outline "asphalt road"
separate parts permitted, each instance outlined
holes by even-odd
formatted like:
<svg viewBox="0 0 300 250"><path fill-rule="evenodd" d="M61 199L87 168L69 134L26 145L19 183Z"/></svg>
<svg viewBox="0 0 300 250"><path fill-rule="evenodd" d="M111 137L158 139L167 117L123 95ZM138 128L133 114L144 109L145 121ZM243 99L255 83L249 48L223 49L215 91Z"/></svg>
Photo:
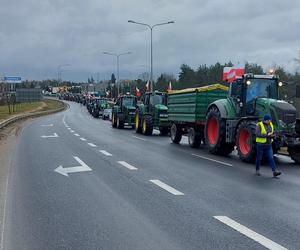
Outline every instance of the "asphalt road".
<svg viewBox="0 0 300 250"><path fill-rule="evenodd" d="M64 112L35 120L24 128L19 137L15 157L11 165L5 214L4 235L4 249L153 249L264 249L300 249L300 167L284 157L278 159L279 170L284 172L280 179L271 178L271 171L267 166L263 167L261 177L254 176L254 166L240 162L234 154L227 158L210 155L204 148L190 149L185 138L180 145L171 144L169 137L162 137L157 134L151 137L140 135L129 129L120 130L112 128L110 122L92 118L84 106L70 102L70 109Z"/></svg>

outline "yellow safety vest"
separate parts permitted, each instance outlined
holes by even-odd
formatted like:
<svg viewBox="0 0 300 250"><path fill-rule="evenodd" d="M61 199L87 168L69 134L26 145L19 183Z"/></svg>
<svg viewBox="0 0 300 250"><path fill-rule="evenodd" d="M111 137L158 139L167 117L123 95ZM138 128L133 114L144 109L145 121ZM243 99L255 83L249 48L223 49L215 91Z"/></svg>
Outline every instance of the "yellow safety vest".
<svg viewBox="0 0 300 250"><path fill-rule="evenodd" d="M266 135L267 135L267 132L265 127L262 121L257 124L257 125L259 124L261 128L261 134ZM267 138L256 137L256 142L258 143L262 143L262 144L267 142ZM272 134L274 131L274 127L272 122L270 122L270 125L272 129ZM273 142L273 139L271 139L271 142Z"/></svg>

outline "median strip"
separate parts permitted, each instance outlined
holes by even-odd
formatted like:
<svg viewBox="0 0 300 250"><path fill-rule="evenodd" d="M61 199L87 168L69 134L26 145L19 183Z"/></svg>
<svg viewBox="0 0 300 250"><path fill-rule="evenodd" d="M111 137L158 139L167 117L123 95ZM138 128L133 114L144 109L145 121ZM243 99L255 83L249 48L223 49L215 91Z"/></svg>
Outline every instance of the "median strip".
<svg viewBox="0 0 300 250"><path fill-rule="evenodd" d="M177 196L181 196L185 194L181 192L170 186L159 180L149 180L149 181L163 189L172 194Z"/></svg>
<svg viewBox="0 0 300 250"><path fill-rule="evenodd" d="M287 250L288 249L284 247L265 237L248 228L233 220L226 216L214 216L214 218L225 224L230 227L251 239L257 242L265 247L269 249L283 250Z"/></svg>

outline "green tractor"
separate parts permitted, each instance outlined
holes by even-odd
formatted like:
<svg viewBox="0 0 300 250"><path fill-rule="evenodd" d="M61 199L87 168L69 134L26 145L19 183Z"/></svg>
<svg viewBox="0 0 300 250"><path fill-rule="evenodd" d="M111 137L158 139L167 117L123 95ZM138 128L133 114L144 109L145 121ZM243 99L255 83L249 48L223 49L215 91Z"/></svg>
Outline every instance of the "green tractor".
<svg viewBox="0 0 300 250"><path fill-rule="evenodd" d="M145 95L144 101L142 104L138 105L136 110L135 117L135 127L136 133L142 133L145 135L152 135L154 129L158 129L162 135L167 135L169 132L168 109L167 106L167 94L162 92L155 91L153 92L147 92Z"/></svg>
<svg viewBox="0 0 300 250"><path fill-rule="evenodd" d="M282 147L287 147L290 156L296 163L300 163L300 120L296 118L296 110L294 106L286 102L279 99L279 89L282 85L277 76L269 75L260 75L246 74L241 78L237 79L231 84L228 98L217 100L209 105L206 116L205 135L206 143L211 153L222 155L229 155L233 150L236 145L240 159L246 162L254 162L256 157L256 124L262 119L265 114L270 114L275 128L275 132L276 136L273 143L274 154Z"/></svg>
<svg viewBox="0 0 300 250"><path fill-rule="evenodd" d="M135 113L137 101L136 97L132 95L122 95L117 98L117 99L115 104L112 109L112 127L121 129L125 126L132 126L134 129L135 121Z"/></svg>

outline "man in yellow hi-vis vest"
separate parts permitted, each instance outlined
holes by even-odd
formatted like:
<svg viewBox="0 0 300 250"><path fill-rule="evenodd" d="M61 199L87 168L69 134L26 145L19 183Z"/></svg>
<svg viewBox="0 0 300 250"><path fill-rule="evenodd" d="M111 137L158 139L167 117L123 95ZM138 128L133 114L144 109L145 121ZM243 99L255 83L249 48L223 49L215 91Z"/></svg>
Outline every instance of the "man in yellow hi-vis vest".
<svg viewBox="0 0 300 250"><path fill-rule="evenodd" d="M273 140L274 136L274 127L271 120L271 116L269 115L265 115L263 121L257 123L256 130L257 155L256 160L256 173L259 177L260 175L260 164L263 157L265 155L268 159L273 172L274 177L278 176L282 173L277 171L276 170L276 165L274 159L272 145Z"/></svg>

